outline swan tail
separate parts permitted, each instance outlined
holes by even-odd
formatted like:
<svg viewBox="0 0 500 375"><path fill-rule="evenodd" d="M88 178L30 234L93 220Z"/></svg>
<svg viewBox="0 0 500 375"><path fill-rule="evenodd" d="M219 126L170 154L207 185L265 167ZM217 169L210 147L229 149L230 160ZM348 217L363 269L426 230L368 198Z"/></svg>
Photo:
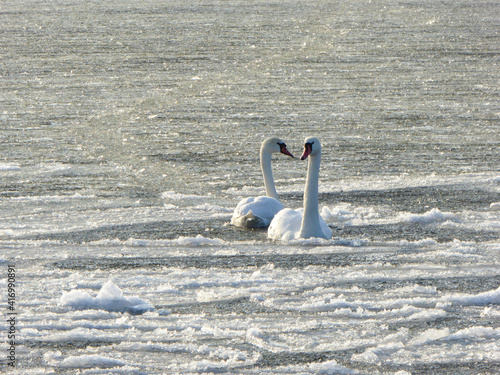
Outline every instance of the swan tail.
<svg viewBox="0 0 500 375"><path fill-rule="evenodd" d="M263 228L268 227L270 223L269 220L264 219L258 216L254 215L251 209L248 213L232 219L232 224L236 226L251 228Z"/></svg>

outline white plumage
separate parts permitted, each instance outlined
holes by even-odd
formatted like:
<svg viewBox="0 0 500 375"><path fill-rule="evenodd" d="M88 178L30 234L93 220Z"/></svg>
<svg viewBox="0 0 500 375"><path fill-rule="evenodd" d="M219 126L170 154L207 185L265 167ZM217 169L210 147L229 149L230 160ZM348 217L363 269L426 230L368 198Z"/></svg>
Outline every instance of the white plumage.
<svg viewBox="0 0 500 375"><path fill-rule="evenodd" d="M305 139L304 152L301 158L303 160L309 157L308 170L305 190L304 195L304 208L296 210L286 208L277 213L271 222L268 231L268 238L276 240L290 240L302 238L321 238L330 239L332 236L332 231L319 214L318 187L320 161L321 157L321 145L318 138L310 137Z"/></svg>
<svg viewBox="0 0 500 375"><path fill-rule="evenodd" d="M275 186L271 166L271 155L274 153L281 153L293 157L293 155L287 150L286 145L280 138L269 138L262 143L260 153L260 159L267 196L252 197L241 200L234 210L231 223L236 226L252 228L264 228L268 226L275 215L284 207L279 200Z"/></svg>

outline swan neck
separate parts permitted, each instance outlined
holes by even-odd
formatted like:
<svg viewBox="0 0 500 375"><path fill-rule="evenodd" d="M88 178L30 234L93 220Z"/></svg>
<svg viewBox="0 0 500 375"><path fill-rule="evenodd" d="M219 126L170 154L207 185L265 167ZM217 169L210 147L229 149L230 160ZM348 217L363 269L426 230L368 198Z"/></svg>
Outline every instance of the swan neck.
<svg viewBox="0 0 500 375"><path fill-rule="evenodd" d="M305 190L304 195L304 216L311 215L318 215L319 209L319 170L321 154L311 156L308 165L308 170Z"/></svg>
<svg viewBox="0 0 500 375"><path fill-rule="evenodd" d="M319 208L319 186L318 188L319 179L320 153L309 157L307 177L304 195L304 209L300 233L301 238L315 237L320 236L319 231L320 231Z"/></svg>
<svg viewBox="0 0 500 375"><path fill-rule="evenodd" d="M271 161L271 153L265 150L261 150L261 156L260 154L261 165L266 193L267 196L278 200L278 196L275 185L272 172Z"/></svg>

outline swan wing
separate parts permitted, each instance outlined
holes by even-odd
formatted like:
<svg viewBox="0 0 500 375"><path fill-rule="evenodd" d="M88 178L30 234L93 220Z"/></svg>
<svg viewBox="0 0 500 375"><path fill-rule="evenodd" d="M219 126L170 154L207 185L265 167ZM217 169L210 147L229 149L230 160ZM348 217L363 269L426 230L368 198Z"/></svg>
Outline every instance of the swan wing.
<svg viewBox="0 0 500 375"><path fill-rule="evenodd" d="M295 239L300 230L302 218L302 209L296 210L286 208L277 213L271 222L268 229L268 238L275 240L283 240L287 241Z"/></svg>
<svg viewBox="0 0 500 375"><path fill-rule="evenodd" d="M234 210L231 222L233 225L251 228L259 228L268 226L273 218L279 211L283 209L283 205L276 199L265 196L261 196L259 197L252 197L241 200Z"/></svg>

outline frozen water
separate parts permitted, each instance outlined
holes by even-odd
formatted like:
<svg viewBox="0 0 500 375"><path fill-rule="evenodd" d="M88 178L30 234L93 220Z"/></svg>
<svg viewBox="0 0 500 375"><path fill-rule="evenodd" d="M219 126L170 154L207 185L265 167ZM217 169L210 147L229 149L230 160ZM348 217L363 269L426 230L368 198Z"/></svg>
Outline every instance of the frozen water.
<svg viewBox="0 0 500 375"><path fill-rule="evenodd" d="M402 215L402 220L407 222L414 223L426 224L434 222L441 222L449 220L453 220L454 218L453 214L449 213L442 213L439 209L435 208L423 214L406 214Z"/></svg>
<svg viewBox="0 0 500 375"><path fill-rule="evenodd" d="M110 311L117 311L135 313L143 313L146 311L153 309L153 305L136 297L129 297L123 296L123 293L120 288L111 281L107 281L102 287L96 297L91 297L88 293L77 290L73 290L63 294L59 303L63 306L68 306L77 309L94 309Z"/></svg>
<svg viewBox="0 0 500 375"><path fill-rule="evenodd" d="M119 360L104 357L97 355L68 356L66 357L62 356L60 352L55 353L46 353L43 358L52 366L59 368L111 368L124 366L123 362Z"/></svg>
<svg viewBox="0 0 500 375"><path fill-rule="evenodd" d="M500 370L500 200L498 78L498 3L490 1L278 1L151 1L5 0L0 13L1 79L0 186L0 299L5 309L8 283L5 273L9 264L16 267L16 369L7 369L13 374L77 373L88 374L497 374ZM320 137L323 147L319 187L320 213L333 232L333 239L269 241L265 230L247 230L230 225L232 212L241 199L265 194L257 152L263 139L275 135L285 140L292 153L300 154L305 136ZM301 208L307 164L297 159L275 157L272 169L283 206ZM0 321L3 343L0 373L6 369L8 321Z"/></svg>

